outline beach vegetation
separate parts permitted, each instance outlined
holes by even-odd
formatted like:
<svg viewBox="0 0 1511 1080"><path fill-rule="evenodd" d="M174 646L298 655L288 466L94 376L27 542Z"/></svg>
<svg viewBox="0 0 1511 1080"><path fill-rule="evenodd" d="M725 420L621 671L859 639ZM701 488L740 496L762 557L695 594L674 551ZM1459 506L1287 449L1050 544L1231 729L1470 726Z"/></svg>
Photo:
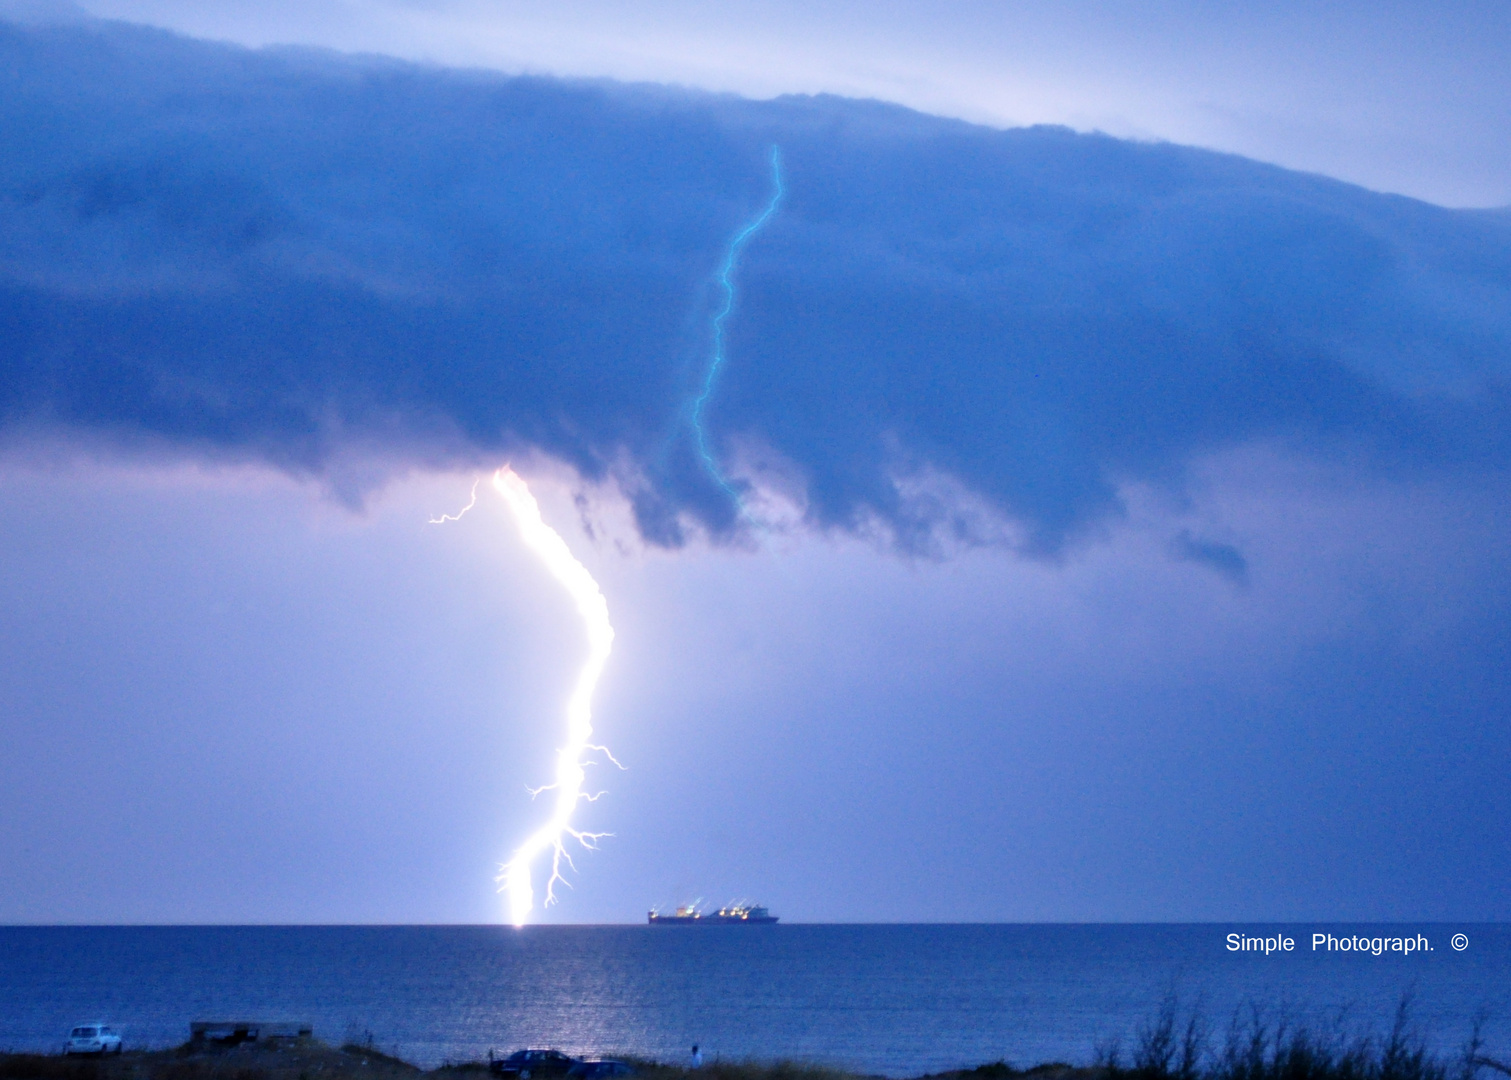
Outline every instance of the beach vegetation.
<svg viewBox="0 0 1511 1080"><path fill-rule="evenodd" d="M1104 1045L1098 1052L1094 1067L1107 1080L1485 1080L1485 1070L1498 1071L1503 1065L1484 1053L1482 1017L1475 1022L1470 1039L1458 1055L1435 1054L1412 1014L1413 996L1408 992L1400 998L1389 1030L1383 1034L1348 1028L1344 1012L1324 1026L1307 1025L1251 1004L1236 1012L1221 1039L1213 1038L1210 1024L1199 1007L1185 1010L1174 995L1168 996L1156 1016L1138 1029L1131 1052L1125 1056L1117 1043Z"/></svg>

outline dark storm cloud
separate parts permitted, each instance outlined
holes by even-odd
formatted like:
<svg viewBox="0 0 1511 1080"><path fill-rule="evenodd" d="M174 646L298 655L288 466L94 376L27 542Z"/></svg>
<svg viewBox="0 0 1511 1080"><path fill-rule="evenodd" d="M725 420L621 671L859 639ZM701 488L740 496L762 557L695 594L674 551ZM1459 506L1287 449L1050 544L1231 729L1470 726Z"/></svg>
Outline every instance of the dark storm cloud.
<svg viewBox="0 0 1511 1080"><path fill-rule="evenodd" d="M675 544L689 521L730 529L734 511L694 463L684 411L708 352L714 275L728 237L768 196L767 147L781 144L789 193L779 213L745 251L725 370L707 414L718 448L773 450L802 484L812 523L849 529L881 521L907 546L950 524L947 500L907 497L907 477L949 475L1022 526L1030 544L1046 551L1118 508L1117 485L1133 479L1176 488L1194 457L1248 440L1278 439L1312 454L1347 454L1386 469L1500 467L1507 457L1506 373L1511 369L1511 224L1503 214L1450 211L1213 153L1042 129L997 132L871 103L797 97L760 103L647 87L497 77L310 53L237 50L109 23L0 29L0 416L16 438L40 428L268 460L291 469L325 472L351 448L376 445L419 462L482 460L530 446L629 486L648 537ZM1186 554L1231 575L1243 556L1191 541Z"/></svg>

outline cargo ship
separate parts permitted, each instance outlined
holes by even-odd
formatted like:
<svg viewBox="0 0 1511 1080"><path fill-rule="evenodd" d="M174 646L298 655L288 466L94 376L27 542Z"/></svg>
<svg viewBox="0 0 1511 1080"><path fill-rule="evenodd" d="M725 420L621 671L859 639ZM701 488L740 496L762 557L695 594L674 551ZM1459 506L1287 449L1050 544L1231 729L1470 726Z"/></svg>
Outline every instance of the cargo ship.
<svg viewBox="0 0 1511 1080"><path fill-rule="evenodd" d="M701 912L696 903L678 907L671 915L652 909L648 914L648 924L655 925L767 925L778 923L780 917L771 915L766 907L752 904L732 903L712 913Z"/></svg>

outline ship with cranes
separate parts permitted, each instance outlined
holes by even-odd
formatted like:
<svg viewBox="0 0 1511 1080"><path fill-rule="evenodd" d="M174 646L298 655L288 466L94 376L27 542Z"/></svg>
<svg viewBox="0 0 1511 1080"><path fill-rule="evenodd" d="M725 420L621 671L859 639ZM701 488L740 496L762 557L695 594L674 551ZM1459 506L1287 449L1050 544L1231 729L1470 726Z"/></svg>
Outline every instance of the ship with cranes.
<svg viewBox="0 0 1511 1080"><path fill-rule="evenodd" d="M713 912L705 912L699 907L701 900L677 907L673 913L665 913L655 908L648 912L648 924L653 925L770 925L779 922L779 916L771 915L767 907L741 901L730 903Z"/></svg>

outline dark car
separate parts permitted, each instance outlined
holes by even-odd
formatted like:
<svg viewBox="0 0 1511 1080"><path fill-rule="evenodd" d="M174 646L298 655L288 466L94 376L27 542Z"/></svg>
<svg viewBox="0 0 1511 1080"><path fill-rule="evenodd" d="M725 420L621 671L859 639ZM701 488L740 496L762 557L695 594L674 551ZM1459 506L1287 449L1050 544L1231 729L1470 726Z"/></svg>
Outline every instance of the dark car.
<svg viewBox="0 0 1511 1080"><path fill-rule="evenodd" d="M516 1051L505 1058L491 1060L489 1067L493 1074L513 1080L540 1080L544 1078L565 1077L574 1065L579 1064L578 1060L560 1051L552 1049L528 1049Z"/></svg>
<svg viewBox="0 0 1511 1080"><path fill-rule="evenodd" d="M579 1061L568 1070L567 1076L576 1080L610 1080L608 1078L634 1076L636 1071L629 1063L615 1060L597 1060L595 1061Z"/></svg>

